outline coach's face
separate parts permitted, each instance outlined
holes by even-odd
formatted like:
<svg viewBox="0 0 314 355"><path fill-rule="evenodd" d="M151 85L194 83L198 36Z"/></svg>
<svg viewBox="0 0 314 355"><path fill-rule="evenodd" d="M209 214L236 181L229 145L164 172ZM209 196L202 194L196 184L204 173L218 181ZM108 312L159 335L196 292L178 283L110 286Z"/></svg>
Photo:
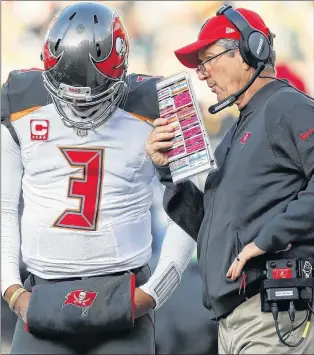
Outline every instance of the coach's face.
<svg viewBox="0 0 314 355"><path fill-rule="evenodd" d="M199 59L203 64L198 67L197 72L199 80L206 81L211 91L217 95L217 100L220 101L239 90L246 84L250 77L250 68L243 60L238 50L226 51L225 47L215 43L201 50L198 55Z"/></svg>

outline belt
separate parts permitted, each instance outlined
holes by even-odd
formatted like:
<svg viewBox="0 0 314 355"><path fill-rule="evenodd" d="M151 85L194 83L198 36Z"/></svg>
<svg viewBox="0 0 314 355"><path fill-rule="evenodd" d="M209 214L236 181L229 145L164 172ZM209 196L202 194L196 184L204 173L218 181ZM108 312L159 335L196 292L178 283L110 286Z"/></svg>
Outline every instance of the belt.
<svg viewBox="0 0 314 355"><path fill-rule="evenodd" d="M123 271L112 273L97 275L90 276L86 277L76 277L70 278L50 279L46 279L44 280L52 283L63 282L72 281L81 280L93 277L110 276L121 276L129 272L131 272L135 274L135 275L140 271L142 270L145 265L137 268L131 269L130 269ZM32 287L36 285L36 279L38 280L43 279L31 273L29 273L30 281Z"/></svg>
<svg viewBox="0 0 314 355"><path fill-rule="evenodd" d="M242 293L243 299L243 301L236 305L233 309L228 312L223 314L220 316L216 317L216 321L218 321L222 319L225 319L228 315L232 313L236 307L245 302L256 295L261 293L261 280L257 280L250 284L248 286L245 291L245 293Z"/></svg>
<svg viewBox="0 0 314 355"><path fill-rule="evenodd" d="M256 295L260 293L261 293L261 289L262 281L261 279L258 279L249 284L244 293L243 294L244 298L245 296L245 300L247 300Z"/></svg>

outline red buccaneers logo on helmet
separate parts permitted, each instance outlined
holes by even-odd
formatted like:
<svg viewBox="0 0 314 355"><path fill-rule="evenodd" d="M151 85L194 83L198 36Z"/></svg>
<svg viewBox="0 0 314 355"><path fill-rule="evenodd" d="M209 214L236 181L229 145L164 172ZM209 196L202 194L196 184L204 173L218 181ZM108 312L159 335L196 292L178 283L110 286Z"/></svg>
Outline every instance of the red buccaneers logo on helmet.
<svg viewBox="0 0 314 355"><path fill-rule="evenodd" d="M58 18L58 16L56 16L51 22L47 30L45 37L45 44L43 49L42 58L43 63L44 61L44 66L45 70L49 70L55 67L59 60L63 52L57 57L55 57L52 53L50 49L50 44L49 37L52 30Z"/></svg>
<svg viewBox="0 0 314 355"><path fill-rule="evenodd" d="M112 35L113 37L111 50L109 54L105 59L101 61L97 61L91 56L92 61L98 70L108 77L114 79L118 79L121 77L127 66L128 46L128 40L126 32L119 18L115 16L113 23L113 31Z"/></svg>
<svg viewBox="0 0 314 355"><path fill-rule="evenodd" d="M47 40L44 46L43 54L43 58L44 66L45 70L49 70L56 66L61 56L61 54L57 57L54 56L51 52L49 46L49 41Z"/></svg>

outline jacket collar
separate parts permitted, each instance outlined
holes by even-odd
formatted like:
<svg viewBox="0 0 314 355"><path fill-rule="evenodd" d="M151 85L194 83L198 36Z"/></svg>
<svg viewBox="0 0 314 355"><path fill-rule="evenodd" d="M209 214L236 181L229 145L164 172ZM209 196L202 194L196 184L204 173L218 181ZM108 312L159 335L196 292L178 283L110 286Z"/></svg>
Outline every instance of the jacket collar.
<svg viewBox="0 0 314 355"><path fill-rule="evenodd" d="M268 98L275 92L282 87L287 86L288 80L283 80L284 82L274 80L269 83L265 85L259 90L254 94L248 103L244 108L240 110L240 116L243 117L247 116L260 106L260 105L265 103Z"/></svg>

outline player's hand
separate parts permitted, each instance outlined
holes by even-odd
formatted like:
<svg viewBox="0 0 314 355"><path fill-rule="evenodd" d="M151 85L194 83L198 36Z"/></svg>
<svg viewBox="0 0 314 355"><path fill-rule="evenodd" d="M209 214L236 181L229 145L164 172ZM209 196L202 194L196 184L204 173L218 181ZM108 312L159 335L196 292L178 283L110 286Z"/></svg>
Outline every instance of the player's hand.
<svg viewBox="0 0 314 355"><path fill-rule="evenodd" d="M146 151L150 156L154 164L158 166L163 166L168 164L168 159L167 150L173 146L173 141L168 141L173 139L175 135L175 130L174 126L168 125L168 119L157 118L154 122L155 127L149 137L146 143Z"/></svg>
<svg viewBox="0 0 314 355"><path fill-rule="evenodd" d="M265 254L265 251L262 250L256 246L254 242L250 242L252 243L247 244L234 260L227 273L226 276L234 281L235 280L240 276L244 266L251 258L259 256Z"/></svg>
<svg viewBox="0 0 314 355"><path fill-rule="evenodd" d="M25 292L21 294L16 301L13 308L14 313L16 313L18 317L24 321L26 324L27 318L27 313L30 301L31 296L31 292Z"/></svg>
<svg viewBox="0 0 314 355"><path fill-rule="evenodd" d="M139 288L136 288L135 291L134 301L135 303L135 319L140 317L145 314L151 309L155 308L155 301L152 296L151 296Z"/></svg>

